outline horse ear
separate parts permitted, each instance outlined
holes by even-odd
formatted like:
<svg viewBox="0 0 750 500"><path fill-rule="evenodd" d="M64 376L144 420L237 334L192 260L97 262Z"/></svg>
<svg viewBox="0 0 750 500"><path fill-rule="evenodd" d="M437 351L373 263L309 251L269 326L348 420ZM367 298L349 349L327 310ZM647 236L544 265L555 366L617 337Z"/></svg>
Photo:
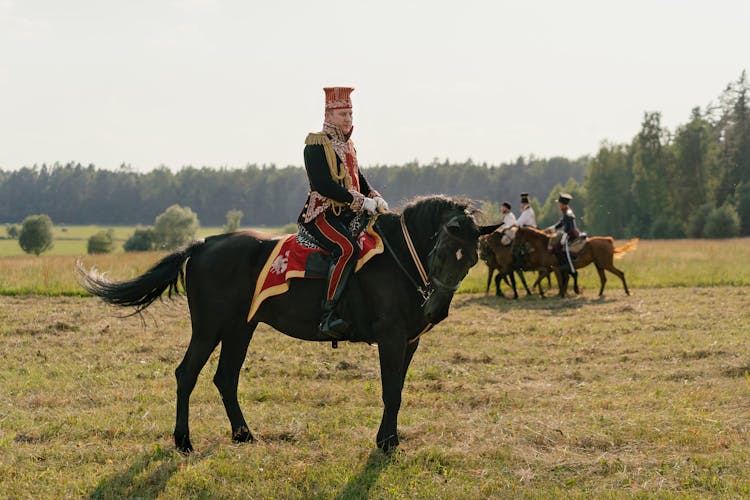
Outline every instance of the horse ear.
<svg viewBox="0 0 750 500"><path fill-rule="evenodd" d="M502 224L496 224L498 225L480 226L479 225L480 235L486 235L491 233L495 231Z"/></svg>

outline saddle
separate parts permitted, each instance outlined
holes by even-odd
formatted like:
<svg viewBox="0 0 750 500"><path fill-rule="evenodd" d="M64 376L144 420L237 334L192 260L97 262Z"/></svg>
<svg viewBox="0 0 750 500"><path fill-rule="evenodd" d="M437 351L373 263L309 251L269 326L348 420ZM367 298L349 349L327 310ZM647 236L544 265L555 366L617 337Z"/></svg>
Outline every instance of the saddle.
<svg viewBox="0 0 750 500"><path fill-rule="evenodd" d="M572 256L578 253L583 249L586 244L587 240L587 233L580 233L579 237L573 240L568 242L568 249Z"/></svg>
<svg viewBox="0 0 750 500"><path fill-rule="evenodd" d="M250 322L260 306L268 298L288 292L290 279L300 278L323 279L327 277L330 261L329 253L318 246L309 234L301 228L298 233L279 238L257 278L247 319ZM373 229L372 224L368 224L359 234L357 241L359 249L355 272L359 271L371 258L383 252L384 248L383 242L379 234Z"/></svg>

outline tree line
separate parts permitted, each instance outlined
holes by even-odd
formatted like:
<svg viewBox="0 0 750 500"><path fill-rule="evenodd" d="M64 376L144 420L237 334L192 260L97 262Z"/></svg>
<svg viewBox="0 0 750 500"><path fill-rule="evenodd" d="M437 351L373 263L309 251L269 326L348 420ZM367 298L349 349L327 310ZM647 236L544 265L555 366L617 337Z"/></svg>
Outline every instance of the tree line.
<svg viewBox="0 0 750 500"><path fill-rule="evenodd" d="M157 215L173 204L189 207L195 212L203 225L224 225L229 210L240 210L244 215L243 224L250 226L264 225L277 226L296 221L309 189L306 175L302 167L248 166L241 169L221 169L186 167L174 173L164 166L145 173L135 172L126 165L115 171L73 163L26 167L13 171L0 171L0 222L19 222L30 214L48 214L55 223L76 224L123 225L151 224ZM393 207L417 195L437 193L465 196L476 200L501 201L507 199L516 205L521 191L538 191L544 198L555 185L572 179L583 182L588 157L572 160L562 158L541 159L519 157L516 161L498 166L478 165L469 160L464 162L436 161L424 166L415 162L399 166L375 166L363 169L368 181L386 197Z"/></svg>
<svg viewBox="0 0 750 500"><path fill-rule="evenodd" d="M594 232L622 237L636 236L656 238L750 236L750 108L748 104L748 80L744 70L737 80L728 84L715 103L693 109L688 122L671 131L662 126L660 112L646 112L637 135L627 144L604 143L589 164L582 192L586 207L588 228Z"/></svg>

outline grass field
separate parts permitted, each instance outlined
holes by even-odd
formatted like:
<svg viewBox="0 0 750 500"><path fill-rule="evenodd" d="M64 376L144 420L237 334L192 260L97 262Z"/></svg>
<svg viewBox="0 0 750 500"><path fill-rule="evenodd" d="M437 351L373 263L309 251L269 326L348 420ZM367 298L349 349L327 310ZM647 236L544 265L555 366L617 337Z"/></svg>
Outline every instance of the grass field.
<svg viewBox="0 0 750 500"><path fill-rule="evenodd" d="M641 241L637 250L614 262L625 273L630 287L636 289L658 287L696 287L750 284L750 238L726 240L695 240ZM80 257L87 268L93 266L115 279L131 278L145 271L165 254L160 252L133 253L89 256L85 254L0 257L0 295L15 295L32 293L46 295L79 295L84 292L77 284L74 271L76 259ZM481 262L472 269L459 292L484 292L488 268ZM598 293L599 279L594 266L580 270L580 283L586 294ZM608 280L604 294L618 296L622 294L622 284L618 278L608 273ZM532 279L532 275L527 272L527 278Z"/></svg>
<svg viewBox="0 0 750 500"><path fill-rule="evenodd" d="M233 445L220 397L211 382L217 359L215 354L202 373L191 401L192 438L197 452L187 458L176 453L171 441L175 396L174 371L189 340L189 319L184 301L155 304L143 322L86 297L0 297L0 491L7 498L119 497L212 498L441 498L574 497L599 498L631 496L746 497L750 494L750 345L748 341L750 286L726 287L637 289L631 298L616 292L602 301L589 296L567 299L505 301L475 293L457 296L448 320L424 337L407 378L401 413L401 450L389 458L374 449L374 438L382 411L376 347L344 343L337 349L290 339L261 326L251 344L240 382L240 402L259 443Z"/></svg>

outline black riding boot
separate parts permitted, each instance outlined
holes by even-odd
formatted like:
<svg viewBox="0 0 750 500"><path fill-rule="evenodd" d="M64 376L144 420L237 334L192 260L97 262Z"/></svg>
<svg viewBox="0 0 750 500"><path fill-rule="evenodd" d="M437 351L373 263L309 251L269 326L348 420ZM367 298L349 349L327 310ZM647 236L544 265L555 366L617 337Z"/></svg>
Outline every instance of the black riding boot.
<svg viewBox="0 0 750 500"><path fill-rule="evenodd" d="M343 270L335 295L332 300L324 300L322 306L323 312L319 328L322 333L334 339L339 340L344 339L348 333L351 325L345 320L339 317L335 308L341 297L346 286L348 278L354 267L354 261ZM335 261L329 269L328 280L329 285L335 266Z"/></svg>
<svg viewBox="0 0 750 500"><path fill-rule="evenodd" d="M344 339L348 332L350 327L350 323L339 317L335 310L336 302L327 300L323 301L323 313L319 328L322 333L336 340Z"/></svg>

